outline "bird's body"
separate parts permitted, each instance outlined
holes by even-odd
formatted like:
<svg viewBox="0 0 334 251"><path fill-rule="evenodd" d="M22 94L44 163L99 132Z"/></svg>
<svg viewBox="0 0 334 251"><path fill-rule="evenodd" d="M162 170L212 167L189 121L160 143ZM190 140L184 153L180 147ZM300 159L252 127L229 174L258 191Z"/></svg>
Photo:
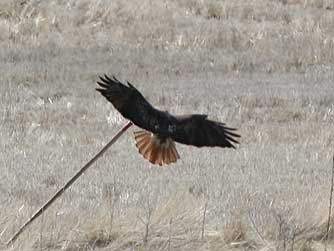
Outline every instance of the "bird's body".
<svg viewBox="0 0 334 251"><path fill-rule="evenodd" d="M128 82L128 86L124 85L114 77L111 79L106 75L100 78L99 84L101 88L96 88L123 116L134 124L147 131L135 132L136 145L140 153L153 164L168 164L176 161L179 157L174 141L180 143L200 147L207 146L212 147L216 146L221 147L234 147L233 143L239 143L235 138L241 137L232 131L236 129L226 127L224 123L214 121L207 119L207 115L201 114L195 114L179 116L175 116L165 111L159 110L153 107L133 85Z"/></svg>

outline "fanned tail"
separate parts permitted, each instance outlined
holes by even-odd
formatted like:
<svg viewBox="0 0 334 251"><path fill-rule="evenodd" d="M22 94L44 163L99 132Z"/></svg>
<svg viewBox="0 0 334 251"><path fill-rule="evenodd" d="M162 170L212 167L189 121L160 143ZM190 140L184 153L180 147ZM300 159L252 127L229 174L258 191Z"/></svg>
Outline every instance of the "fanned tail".
<svg viewBox="0 0 334 251"><path fill-rule="evenodd" d="M136 131L134 133L136 142L136 146L139 152L145 159L149 160L152 164L156 164L160 165L173 163L177 161L180 157L176 149L174 141L170 138L162 140L156 135L146 131Z"/></svg>

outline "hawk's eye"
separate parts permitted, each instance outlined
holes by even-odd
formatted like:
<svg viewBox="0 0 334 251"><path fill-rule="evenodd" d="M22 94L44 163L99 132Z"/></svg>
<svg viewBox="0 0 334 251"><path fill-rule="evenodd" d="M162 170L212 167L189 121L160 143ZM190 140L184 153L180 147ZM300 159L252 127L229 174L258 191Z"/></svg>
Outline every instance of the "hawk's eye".
<svg viewBox="0 0 334 251"><path fill-rule="evenodd" d="M168 132L171 133L175 131L176 127L175 125L168 125Z"/></svg>

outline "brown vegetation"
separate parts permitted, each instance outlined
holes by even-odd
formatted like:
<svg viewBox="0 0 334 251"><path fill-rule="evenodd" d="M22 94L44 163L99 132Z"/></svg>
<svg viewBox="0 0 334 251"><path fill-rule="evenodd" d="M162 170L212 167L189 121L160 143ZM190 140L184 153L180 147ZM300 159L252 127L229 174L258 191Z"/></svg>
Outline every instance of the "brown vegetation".
<svg viewBox="0 0 334 251"><path fill-rule="evenodd" d="M141 90L152 103L176 113L196 112L210 114L210 118L222 120L239 129L243 139L237 151L216 149L200 149L178 146L182 161L167 168L152 167L137 153L132 133L127 134L75 184L66 192L62 198L24 233L10 250L218 250L324 250L328 211L331 165L334 137L334 70L334 2L319 0L241 0L231 1L209 0L123 1L91 0L73 1L1 0L0 5L0 249L8 249L3 245L25 220L61 186L77 170L106 143L125 122L121 117L94 89L98 74L107 73L130 81ZM331 230L326 250L332 250L333 235Z"/></svg>

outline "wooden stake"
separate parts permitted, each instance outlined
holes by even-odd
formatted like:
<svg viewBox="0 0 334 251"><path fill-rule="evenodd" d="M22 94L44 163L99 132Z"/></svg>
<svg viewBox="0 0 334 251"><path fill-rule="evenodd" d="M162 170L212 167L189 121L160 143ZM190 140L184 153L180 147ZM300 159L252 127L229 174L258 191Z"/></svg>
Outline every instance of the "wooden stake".
<svg viewBox="0 0 334 251"><path fill-rule="evenodd" d="M329 208L327 224L325 239L326 240L325 245L325 250L327 250L328 239L329 235L331 222L332 208L333 191L334 189L334 153L333 156L332 171L331 180L330 193L329 204Z"/></svg>
<svg viewBox="0 0 334 251"><path fill-rule="evenodd" d="M101 157L104 152L119 139L119 138L128 128L132 126L132 122L129 121L110 141L109 143L108 143L89 161L71 178L66 182L64 186L57 191L46 203L31 216L30 219L25 222L15 234L11 237L7 243L7 247L15 242L15 241L28 225L29 225L48 208L51 204L67 190L90 166L100 157Z"/></svg>

